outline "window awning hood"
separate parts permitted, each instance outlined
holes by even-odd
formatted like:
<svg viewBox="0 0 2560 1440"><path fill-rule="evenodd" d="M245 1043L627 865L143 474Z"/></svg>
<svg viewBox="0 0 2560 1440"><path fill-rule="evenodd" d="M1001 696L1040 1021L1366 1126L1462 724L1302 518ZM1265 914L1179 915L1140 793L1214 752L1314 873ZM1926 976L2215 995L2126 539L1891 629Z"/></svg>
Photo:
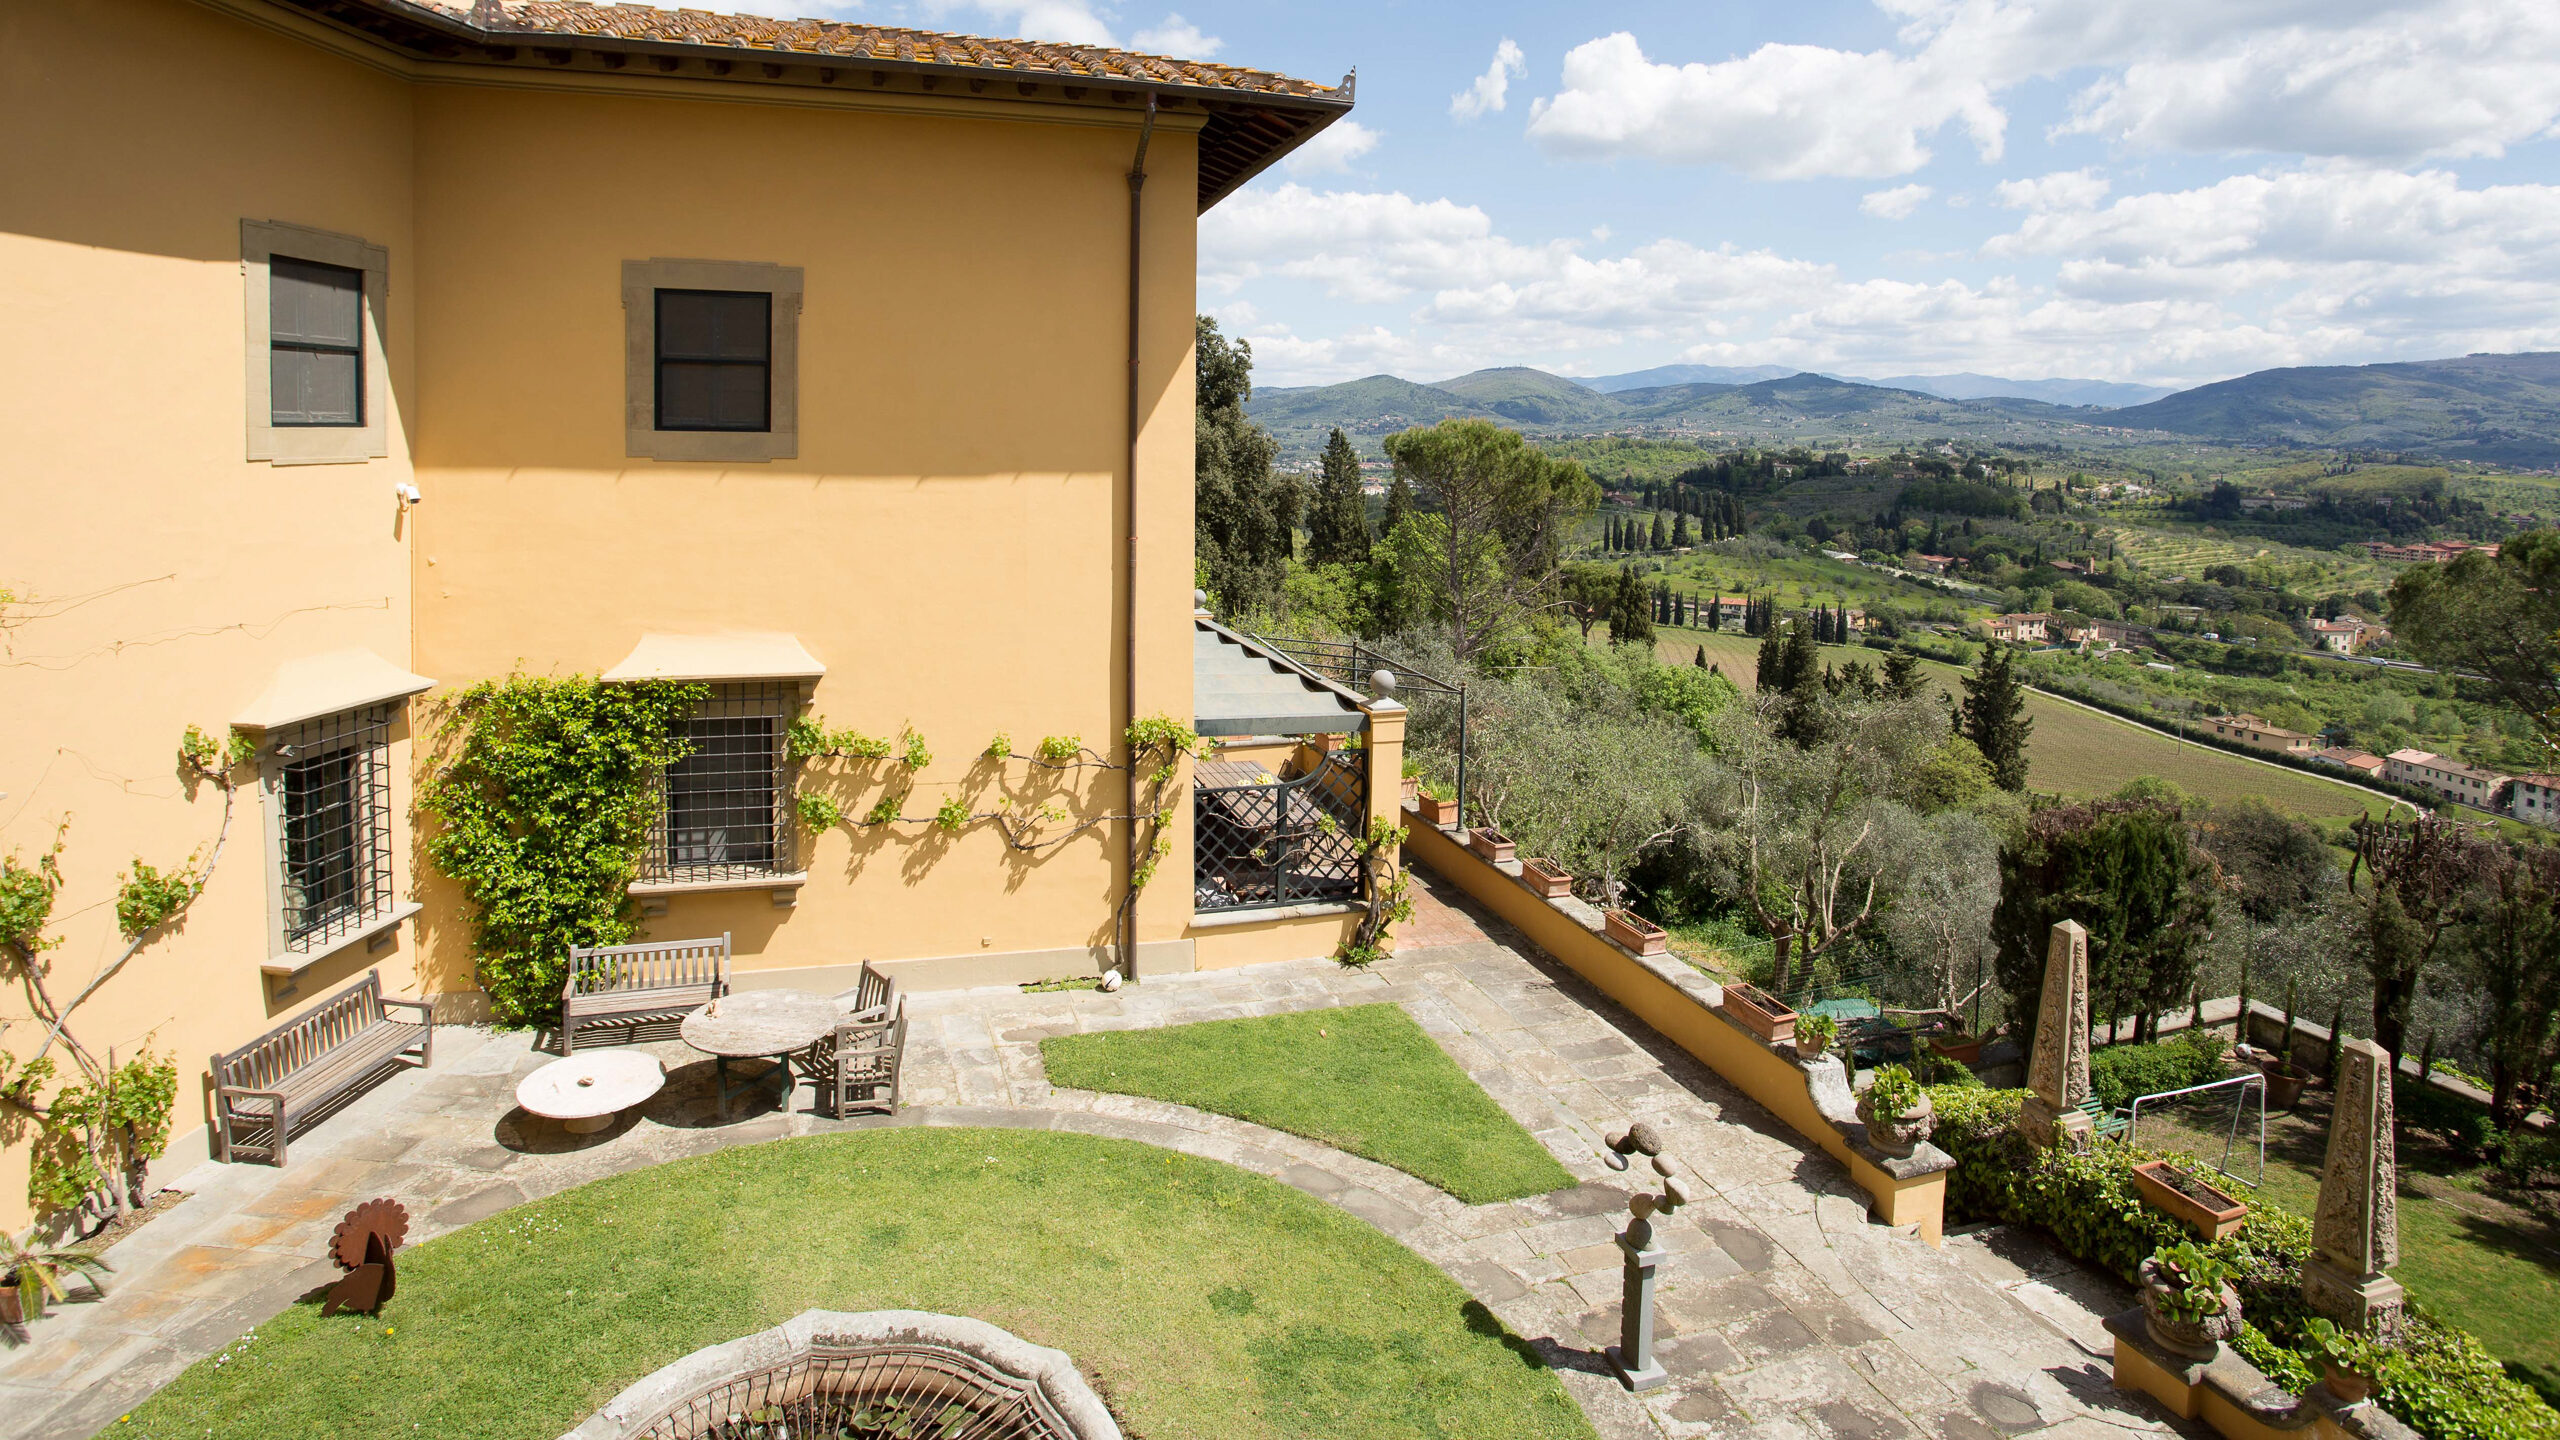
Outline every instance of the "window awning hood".
<svg viewBox="0 0 2560 1440"><path fill-rule="evenodd" d="M1361 697L1349 689L1325 679L1286 657L1210 620L1195 616L1194 685L1195 731L1205 736L1343 734L1363 731L1369 721Z"/></svg>
<svg viewBox="0 0 2560 1440"><path fill-rule="evenodd" d="M355 648L299 658L280 664L266 689L232 720L235 728L268 731L322 716L410 696L431 688L435 681L404 670L367 649Z"/></svg>
<svg viewBox="0 0 2560 1440"><path fill-rule="evenodd" d="M758 680L818 680L827 670L793 635L781 632L731 632L708 634L676 634L652 632L644 634L630 654L600 677L607 681L657 680L703 682Z"/></svg>

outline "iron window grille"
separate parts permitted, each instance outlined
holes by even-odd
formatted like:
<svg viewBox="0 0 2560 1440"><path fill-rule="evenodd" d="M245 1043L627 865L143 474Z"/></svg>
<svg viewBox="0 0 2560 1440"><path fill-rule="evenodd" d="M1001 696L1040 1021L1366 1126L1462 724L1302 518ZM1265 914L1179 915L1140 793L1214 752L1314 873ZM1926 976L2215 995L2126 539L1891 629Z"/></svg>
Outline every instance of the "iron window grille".
<svg viewBox="0 0 2560 1440"><path fill-rule="evenodd" d="M644 863L645 879L681 881L749 879L790 870L792 819L786 734L789 717L798 700L798 686L784 682L717 686L686 723L689 754L664 772L663 800Z"/></svg>
<svg viewBox="0 0 2560 1440"><path fill-rule="evenodd" d="M269 258L269 328L272 425L280 427L361 427L363 423L363 270L275 255Z"/></svg>
<svg viewBox="0 0 2560 1440"><path fill-rule="evenodd" d="M655 292L656 379L655 384L656 427L661 430L763 432L771 429L772 296L769 292L660 289Z"/></svg>
<svg viewBox="0 0 2560 1440"><path fill-rule="evenodd" d="M350 934L387 911L393 902L388 745L393 705L384 703L304 722L285 732L273 751L280 765L282 924L287 949L307 952Z"/></svg>

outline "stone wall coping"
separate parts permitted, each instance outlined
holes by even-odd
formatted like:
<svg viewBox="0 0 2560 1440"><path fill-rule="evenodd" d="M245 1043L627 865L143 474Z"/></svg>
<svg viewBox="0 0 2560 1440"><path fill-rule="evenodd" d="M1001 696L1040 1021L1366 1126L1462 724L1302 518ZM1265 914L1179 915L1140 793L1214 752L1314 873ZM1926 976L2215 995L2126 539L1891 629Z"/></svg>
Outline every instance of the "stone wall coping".
<svg viewBox="0 0 2560 1440"><path fill-rule="evenodd" d="M1528 899L1567 916L1592 937L1693 1002L1738 1037L1800 1070L1817 1109L1859 1157L1898 1182L1909 1181L1952 1169L1956 1160L1925 1141L1908 1157L1894 1157L1872 1143L1866 1125L1856 1117L1854 1096L1840 1061L1830 1055L1814 1061L1801 1060L1791 1046L1782 1048L1734 1021L1723 1009L1724 987L1687 964L1669 956L1644 956L1608 937L1600 908L1575 897L1549 898L1540 894L1523 878L1520 861L1488 862L1465 845L1465 830L1457 826L1427 826L1417 807L1407 806L1406 821L1411 827L1436 829L1470 861L1505 876Z"/></svg>
<svg viewBox="0 0 2560 1440"><path fill-rule="evenodd" d="M2311 1432L2325 1436L2332 1430L2364 1440L2419 1440L2418 1433L2370 1399L2352 1403L2342 1401L2319 1382L2299 1396L2275 1383L2227 1345L2218 1346L2211 1360L2199 1360L2170 1353L2151 1339L2145 1314L2139 1307L2105 1318L2103 1325L2119 1344L2135 1350L2154 1367L2189 1388L2211 1390L2253 1423L2278 1432Z"/></svg>

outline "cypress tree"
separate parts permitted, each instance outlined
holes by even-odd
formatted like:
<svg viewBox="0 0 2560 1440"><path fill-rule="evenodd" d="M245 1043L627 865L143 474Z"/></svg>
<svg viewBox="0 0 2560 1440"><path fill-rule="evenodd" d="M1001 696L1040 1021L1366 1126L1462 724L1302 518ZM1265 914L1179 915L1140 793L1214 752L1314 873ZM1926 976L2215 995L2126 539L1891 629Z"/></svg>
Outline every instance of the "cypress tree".
<svg viewBox="0 0 2560 1440"><path fill-rule="evenodd" d="M1688 513L1684 510L1676 513L1671 540L1672 545L1676 548L1687 547L1691 542Z"/></svg>
<svg viewBox="0 0 2560 1440"><path fill-rule="evenodd" d="M1387 491L1383 520L1383 533L1391 535L1401 523L1413 513L1415 508L1415 496L1411 484L1399 468Z"/></svg>
<svg viewBox="0 0 2560 1440"><path fill-rule="evenodd" d="M1309 517L1308 562L1313 565L1365 563L1372 544L1361 486L1360 462L1344 431L1333 428L1323 455Z"/></svg>
<svg viewBox="0 0 2560 1440"><path fill-rule="evenodd" d="M1770 634L1762 637L1756 656L1755 683L1757 689L1764 692L1775 692L1783 689L1782 678L1785 667L1784 644L1780 637Z"/></svg>
<svg viewBox="0 0 2560 1440"><path fill-rule="evenodd" d="M1666 548L1668 543L1668 532L1662 514L1657 510L1652 517L1650 532L1650 549L1659 550Z"/></svg>
<svg viewBox="0 0 2560 1440"><path fill-rule="evenodd" d="M1895 651L1887 656L1883 663L1882 682L1885 693L1896 700L1917 699L1923 693L1924 681L1916 658L1907 652Z"/></svg>
<svg viewBox="0 0 2560 1440"><path fill-rule="evenodd" d="M1964 694L1960 723L1961 734L1972 740L1991 764L1995 782L2002 788L2014 792L2024 791L2028 770L2027 746L2033 723L2026 715L2025 691L2014 675L2009 648L1993 645L1963 683Z"/></svg>
<svg viewBox="0 0 2560 1440"><path fill-rule="evenodd" d="M1693 664L1695 668L1706 669L1711 667L1707 657L1706 647L1701 643L1697 649Z"/></svg>
<svg viewBox="0 0 2560 1440"><path fill-rule="evenodd" d="M1621 569L1620 582L1610 610L1609 623L1613 643L1639 643L1650 645L1654 638L1653 625L1646 612L1644 587L1631 566Z"/></svg>

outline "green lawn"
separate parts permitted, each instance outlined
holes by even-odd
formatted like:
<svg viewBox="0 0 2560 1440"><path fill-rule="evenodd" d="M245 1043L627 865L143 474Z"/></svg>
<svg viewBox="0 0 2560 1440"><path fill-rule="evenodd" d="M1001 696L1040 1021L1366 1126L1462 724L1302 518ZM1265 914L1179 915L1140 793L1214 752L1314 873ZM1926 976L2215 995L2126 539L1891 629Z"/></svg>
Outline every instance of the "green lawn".
<svg viewBox="0 0 2560 1440"><path fill-rule="evenodd" d="M1141 1030L1052 1037L1042 1047L1049 1078L1054 1085L1144 1096L1219 1113L1312 1139L1415 1175L1470 1204L1492 1203L1571 1186L1574 1178L1479 1087L1396 1004L1373 1005Z"/></svg>
<svg viewBox="0 0 2560 1440"><path fill-rule="evenodd" d="M2383 800L2346 785L2181 742L2162 733L2036 692L2026 698L2034 728L2028 745L2030 789L2078 798L2104 795L2143 775L2166 778L2198 797L2219 805L2247 796L2263 796L2271 805L2308 818L2353 816L2386 806ZM1658 631L1657 655L1668 663L1690 663L1702 645L1710 661L1747 692L1754 687L1758 641L1732 632L1701 632L1665 627ZM1837 665L1860 659L1872 669L1881 667L1884 653L1859 647L1825 646L1822 657ZM1922 667L1945 689L1954 690L1963 671L1925 659Z"/></svg>
<svg viewBox="0 0 2560 1440"><path fill-rule="evenodd" d="M178 1439L427 1435L449 1440L547 1439L569 1429L633 1380L695 1350L773 1326L807 1309L911 1308L973 1316L1074 1356L1132 1433L1160 1440L1319 1436L1586 1439L1593 1433L1554 1376L1448 1277L1363 1222L1281 1184L1227 1166L1130 1142L1056 1132L925 1128L871 1131L742 1147L593 1182L401 1252L399 1293L380 1317L323 1318L307 1300L181 1376L112 1433Z"/></svg>

